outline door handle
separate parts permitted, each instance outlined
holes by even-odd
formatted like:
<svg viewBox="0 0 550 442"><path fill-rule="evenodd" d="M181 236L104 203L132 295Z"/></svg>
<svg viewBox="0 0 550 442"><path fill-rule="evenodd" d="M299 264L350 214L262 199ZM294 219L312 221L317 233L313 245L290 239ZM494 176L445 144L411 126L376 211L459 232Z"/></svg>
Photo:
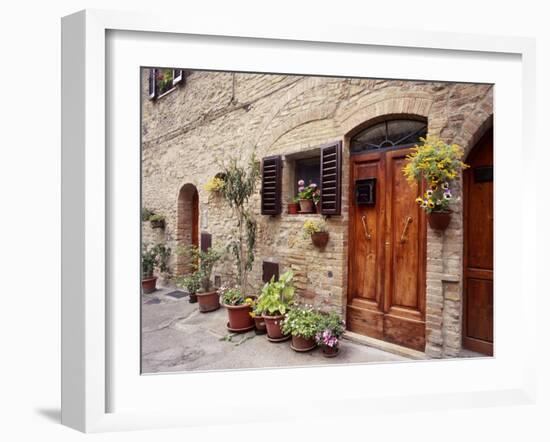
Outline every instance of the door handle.
<svg viewBox="0 0 550 442"><path fill-rule="evenodd" d="M371 240L371 235L368 230L368 228L366 222L366 215L363 215L361 219L363 226L364 232L367 240Z"/></svg>
<svg viewBox="0 0 550 442"><path fill-rule="evenodd" d="M406 236L408 229L409 225L411 224L413 220L411 216L408 216L405 221L405 225L400 239L400 243L405 243L407 239Z"/></svg>

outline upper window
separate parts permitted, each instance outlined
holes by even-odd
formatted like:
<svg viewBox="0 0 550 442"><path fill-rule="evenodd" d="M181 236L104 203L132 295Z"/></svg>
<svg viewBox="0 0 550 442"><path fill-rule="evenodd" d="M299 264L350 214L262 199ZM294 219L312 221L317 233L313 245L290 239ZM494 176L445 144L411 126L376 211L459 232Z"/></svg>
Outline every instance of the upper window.
<svg viewBox="0 0 550 442"><path fill-rule="evenodd" d="M406 119L389 119L384 121L377 123L363 130L352 138L350 148L351 153L356 153L371 150L391 148L416 144L420 142L420 137L426 137L427 131L427 124L425 121Z"/></svg>
<svg viewBox="0 0 550 442"><path fill-rule="evenodd" d="M298 187L298 181L303 180L305 187L313 183L319 186L320 182L320 151L315 157L304 159L296 160L295 165L295 170L294 191L296 195L299 192Z"/></svg>
<svg viewBox="0 0 550 442"><path fill-rule="evenodd" d="M161 97L176 87L183 79L183 70L179 69L153 68L149 68L149 98L153 99Z"/></svg>

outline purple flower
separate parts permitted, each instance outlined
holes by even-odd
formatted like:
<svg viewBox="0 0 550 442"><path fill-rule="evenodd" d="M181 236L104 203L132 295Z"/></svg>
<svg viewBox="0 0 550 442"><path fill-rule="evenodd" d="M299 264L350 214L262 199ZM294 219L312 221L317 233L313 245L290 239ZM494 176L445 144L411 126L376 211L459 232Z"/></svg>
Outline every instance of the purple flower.
<svg viewBox="0 0 550 442"><path fill-rule="evenodd" d="M298 189L299 192L302 192L304 189L303 185L302 187L301 185Z"/></svg>
<svg viewBox="0 0 550 442"><path fill-rule="evenodd" d="M304 180L299 180L298 183L299 186L304 186L305 183Z"/></svg>

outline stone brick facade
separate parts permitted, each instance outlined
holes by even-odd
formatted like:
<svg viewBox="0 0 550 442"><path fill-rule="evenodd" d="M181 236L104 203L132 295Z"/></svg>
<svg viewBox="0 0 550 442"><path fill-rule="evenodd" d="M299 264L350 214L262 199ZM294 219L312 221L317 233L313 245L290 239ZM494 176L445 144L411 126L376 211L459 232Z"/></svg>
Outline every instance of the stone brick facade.
<svg viewBox="0 0 550 442"><path fill-rule="evenodd" d="M246 160L254 149L258 158L277 154L283 156L283 213L275 218L259 214L259 193L253 201L259 223L256 254L251 280L255 291L261 287L262 260L279 262L281 270L292 269L296 275L296 283L301 295L315 305L336 307L344 313L347 287L349 187L349 134L370 121L385 115L414 115L428 118L428 132L465 147L467 153L492 123L493 89L492 85L456 84L436 82L357 79L187 71L185 83L158 100L149 100L147 93L147 69L142 74L142 205L166 216L166 227L161 234L144 230L144 240L164 241L174 250L185 232L178 228L178 202L182 186L192 184L198 189L200 230L211 232L214 246L224 246L235 223L226 204L203 189L204 183L221 170L216 161L235 154ZM461 349L462 283L462 206L458 203L448 229L442 234L428 229L427 249L426 356L435 358L456 356ZM294 189L293 162L297 155L336 140L343 140L342 215L328 218L330 241L323 252L301 237L302 223L309 217L317 218L321 215L286 215L286 208ZM223 281L230 279L234 267L229 256L214 271ZM177 271L177 257L172 257L172 270Z"/></svg>

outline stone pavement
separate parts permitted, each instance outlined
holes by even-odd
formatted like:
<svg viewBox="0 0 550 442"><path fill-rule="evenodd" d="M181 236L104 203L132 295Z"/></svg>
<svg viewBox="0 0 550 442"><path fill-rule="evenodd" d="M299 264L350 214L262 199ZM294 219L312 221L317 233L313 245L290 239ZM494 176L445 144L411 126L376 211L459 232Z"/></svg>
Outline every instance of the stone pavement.
<svg viewBox="0 0 550 442"><path fill-rule="evenodd" d="M227 313L223 307L214 312L202 313L198 312L198 304L190 304L187 297L176 299L165 295L173 289L162 289L150 294L142 296L142 373L219 370L232 369L261 368L378 362L407 361L407 358L346 340L341 340L340 353L336 358L325 358L319 349L304 353L298 353L289 348L290 341L279 343L272 343L267 340L266 335L256 335L254 331L242 334L233 334L226 331Z"/></svg>

